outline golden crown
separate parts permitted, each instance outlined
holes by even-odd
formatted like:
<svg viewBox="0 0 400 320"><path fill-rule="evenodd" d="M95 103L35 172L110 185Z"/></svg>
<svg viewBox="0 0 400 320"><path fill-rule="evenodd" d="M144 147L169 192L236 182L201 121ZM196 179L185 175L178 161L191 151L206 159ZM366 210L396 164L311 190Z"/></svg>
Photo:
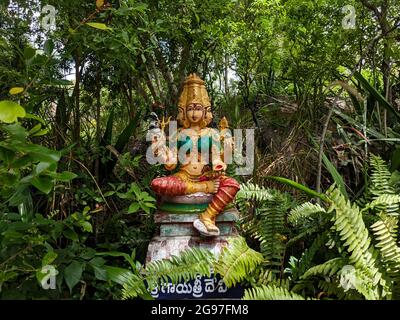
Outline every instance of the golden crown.
<svg viewBox="0 0 400 320"><path fill-rule="evenodd" d="M179 107L185 109L188 105L192 103L196 103L200 104L205 108L210 107L211 103L205 86L205 82L197 75L194 73L189 75L186 79L184 83L183 90L180 96L178 104Z"/></svg>
<svg viewBox="0 0 400 320"><path fill-rule="evenodd" d="M177 119L180 125L186 128L190 127L190 121L186 117L186 109L189 104L201 104L204 108L204 118L201 124L202 128L207 126L212 120L211 103L205 86L205 82L198 76L194 73L188 76L185 81L181 95L179 99L178 106L178 114Z"/></svg>

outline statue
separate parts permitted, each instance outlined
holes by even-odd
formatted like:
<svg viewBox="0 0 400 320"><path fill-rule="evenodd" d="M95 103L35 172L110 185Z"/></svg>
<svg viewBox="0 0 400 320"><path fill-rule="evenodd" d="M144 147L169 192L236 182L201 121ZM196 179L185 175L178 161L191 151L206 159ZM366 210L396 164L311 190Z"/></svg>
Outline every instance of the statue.
<svg viewBox="0 0 400 320"><path fill-rule="evenodd" d="M165 168L170 171L175 170L178 165L177 153L183 147L183 161L179 159L180 165L176 173L169 176L156 178L152 181L151 186L155 193L160 196L179 196L197 194L201 193L210 196L211 200L206 208L193 223L194 228L198 230L202 236L218 236L220 231L215 222L217 217L234 198L239 189L239 185L237 181L225 175L227 165L224 161L224 154L220 146L224 137L214 129L207 127L212 120L211 103L204 82L195 74L191 74L186 78L178 105L179 109L177 119L181 127L177 132L177 149L169 148L165 145L165 140L153 140L152 146L154 153L163 158ZM224 117L220 123L220 129L226 129L229 125ZM232 147L232 143L223 140L225 148ZM228 137L224 139L233 139Z"/></svg>

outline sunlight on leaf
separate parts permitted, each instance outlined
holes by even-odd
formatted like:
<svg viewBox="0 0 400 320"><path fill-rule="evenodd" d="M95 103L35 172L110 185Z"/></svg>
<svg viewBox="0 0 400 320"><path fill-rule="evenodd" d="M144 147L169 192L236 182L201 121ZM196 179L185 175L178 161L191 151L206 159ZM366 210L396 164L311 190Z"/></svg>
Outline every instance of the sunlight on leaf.
<svg viewBox="0 0 400 320"><path fill-rule="evenodd" d="M90 23L85 23L88 25L94 28L102 30L112 30L112 28L111 28L106 25L102 23L96 23L92 22Z"/></svg>
<svg viewBox="0 0 400 320"><path fill-rule="evenodd" d="M21 118L25 117L25 109L17 103L16 103L12 101L6 100L4 101L0 101L0 121L2 121L6 123L12 123L16 121L18 117L22 117Z"/></svg>
<svg viewBox="0 0 400 320"><path fill-rule="evenodd" d="M104 0L96 0L96 6L97 8L101 8L104 4Z"/></svg>
<svg viewBox="0 0 400 320"><path fill-rule="evenodd" d="M12 95L16 95L20 93L24 92L24 88L22 87L14 87L10 89L9 92Z"/></svg>

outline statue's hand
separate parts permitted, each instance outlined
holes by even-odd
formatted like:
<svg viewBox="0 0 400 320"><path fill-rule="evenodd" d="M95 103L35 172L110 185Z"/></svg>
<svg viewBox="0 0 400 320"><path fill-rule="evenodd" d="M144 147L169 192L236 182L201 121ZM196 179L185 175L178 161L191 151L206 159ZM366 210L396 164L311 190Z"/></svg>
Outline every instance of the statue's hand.
<svg viewBox="0 0 400 320"><path fill-rule="evenodd" d="M160 133L152 136L152 142L151 146L153 153L156 157L159 157L159 155L164 163L167 161L168 155L168 149L166 145L166 139L164 134Z"/></svg>
<svg viewBox="0 0 400 320"><path fill-rule="evenodd" d="M217 172L220 173L218 172L223 172L225 171L227 167L226 163L225 163L222 161L217 161L213 162L213 171Z"/></svg>
<svg viewBox="0 0 400 320"><path fill-rule="evenodd" d="M216 180L213 180L214 189L212 193L217 193L220 185L220 180L218 179L214 179Z"/></svg>

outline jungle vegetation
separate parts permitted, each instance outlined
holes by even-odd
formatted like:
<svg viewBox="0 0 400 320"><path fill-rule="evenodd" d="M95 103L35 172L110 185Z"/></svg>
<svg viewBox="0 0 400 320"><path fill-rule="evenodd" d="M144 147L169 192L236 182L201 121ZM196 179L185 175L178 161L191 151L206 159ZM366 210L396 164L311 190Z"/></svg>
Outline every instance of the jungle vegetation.
<svg viewBox="0 0 400 320"><path fill-rule="evenodd" d="M400 195L400 2L393 0L101 0L94 1L0 0L0 299L93 299L150 298L148 289L166 280L175 282L211 272L210 266L220 274L229 288L239 283L247 287L243 299L400 299L400 235L399 231ZM147 147L146 136L152 111L160 116L176 116L179 93L185 77L195 71L205 80L212 101L215 121L226 116L232 128L253 128L256 134L255 167L252 175L235 177L242 185L234 203L241 213L239 238L218 259L207 251L192 249L173 259L144 265L147 246L156 229L153 219L156 199L149 186L152 179L165 173L162 165L148 165L145 156ZM50 265L57 276L56 290L43 290L40 284L43 279L42 267Z"/></svg>

